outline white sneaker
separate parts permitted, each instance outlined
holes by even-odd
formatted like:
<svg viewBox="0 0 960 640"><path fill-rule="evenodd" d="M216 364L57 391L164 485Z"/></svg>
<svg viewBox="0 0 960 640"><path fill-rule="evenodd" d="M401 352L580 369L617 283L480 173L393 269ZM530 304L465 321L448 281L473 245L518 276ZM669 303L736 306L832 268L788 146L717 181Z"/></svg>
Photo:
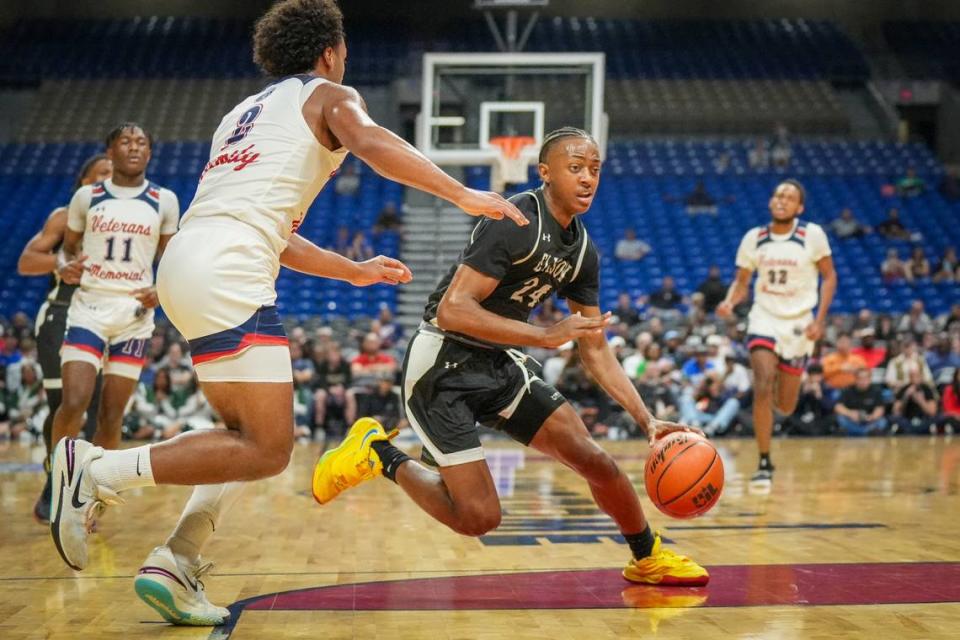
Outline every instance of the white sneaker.
<svg viewBox="0 0 960 640"><path fill-rule="evenodd" d="M103 510L107 504L118 504L122 502L118 495L108 488L96 485L89 471L90 463L103 456L103 448L95 446L83 440L64 438L57 444L53 457L52 472L51 519L50 526L53 540L63 560L73 569L81 570L86 567L88 560L87 537L94 520Z"/></svg>
<svg viewBox="0 0 960 640"><path fill-rule="evenodd" d="M142 565L134 582L136 593L143 602L155 610L167 621L176 625L213 626L223 624L230 616L230 610L211 604L205 594L201 576L212 568L212 562L191 566L179 561L169 547L164 545L155 548Z"/></svg>

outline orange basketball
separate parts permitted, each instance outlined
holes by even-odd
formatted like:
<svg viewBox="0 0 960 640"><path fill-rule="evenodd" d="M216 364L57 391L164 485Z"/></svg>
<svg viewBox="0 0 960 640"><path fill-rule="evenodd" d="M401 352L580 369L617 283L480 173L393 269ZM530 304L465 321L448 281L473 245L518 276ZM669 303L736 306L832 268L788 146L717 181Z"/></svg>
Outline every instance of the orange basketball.
<svg viewBox="0 0 960 640"><path fill-rule="evenodd" d="M709 511L719 499L724 483L723 463L713 444L701 435L689 432L674 432L658 440L653 447L645 465L645 484L648 495L657 508L665 514L675 518L693 518Z"/></svg>

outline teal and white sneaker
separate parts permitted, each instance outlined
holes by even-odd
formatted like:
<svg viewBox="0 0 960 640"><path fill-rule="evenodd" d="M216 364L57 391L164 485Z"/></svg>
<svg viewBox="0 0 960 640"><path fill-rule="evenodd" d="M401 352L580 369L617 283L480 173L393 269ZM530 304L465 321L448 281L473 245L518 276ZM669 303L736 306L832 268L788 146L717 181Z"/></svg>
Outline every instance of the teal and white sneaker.
<svg viewBox="0 0 960 640"><path fill-rule="evenodd" d="M203 583L200 578L214 566L211 562L190 566L179 561L166 545L155 548L146 559L134 581L134 587L139 598L146 604L155 610L167 621L175 625L214 626L224 624L230 616L229 609L211 604L205 595Z"/></svg>

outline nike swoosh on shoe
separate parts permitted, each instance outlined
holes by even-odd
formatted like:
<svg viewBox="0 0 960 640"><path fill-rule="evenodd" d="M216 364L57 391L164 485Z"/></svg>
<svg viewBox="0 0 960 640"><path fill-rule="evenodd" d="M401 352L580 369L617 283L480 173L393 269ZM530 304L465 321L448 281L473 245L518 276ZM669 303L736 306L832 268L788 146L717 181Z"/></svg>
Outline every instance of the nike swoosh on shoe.
<svg viewBox="0 0 960 640"><path fill-rule="evenodd" d="M88 503L79 501L79 494L82 482L84 470L81 470L78 476L76 485L71 501L72 506L77 509L80 509Z"/></svg>

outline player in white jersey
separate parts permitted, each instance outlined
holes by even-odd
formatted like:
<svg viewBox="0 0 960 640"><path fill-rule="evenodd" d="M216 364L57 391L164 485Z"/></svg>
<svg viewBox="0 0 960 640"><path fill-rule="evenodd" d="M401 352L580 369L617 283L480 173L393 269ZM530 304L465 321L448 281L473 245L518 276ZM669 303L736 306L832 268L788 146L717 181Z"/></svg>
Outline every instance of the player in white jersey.
<svg viewBox="0 0 960 640"><path fill-rule="evenodd" d="M62 375L62 402L55 415L52 428L52 442L78 435L101 368L104 373L94 443L114 450L119 446L124 409L137 384L145 358L144 347L153 330L153 309L157 304L153 281L153 264L177 229L179 208L176 196L146 179L145 172L150 159L150 138L138 124L126 123L112 130L107 138L107 154L114 166L112 178L82 187L75 192L68 207L63 243L58 260L63 264L71 262L84 265L79 288L72 297L67 316L67 327L61 351Z"/></svg>
<svg viewBox="0 0 960 640"><path fill-rule="evenodd" d="M516 207L497 194L470 190L444 173L416 149L371 120L357 91L341 85L347 53L341 13L334 0L285 0L274 5L255 25L254 58L266 73L281 79L242 102L222 120L214 135L210 159L201 176L198 192L158 268L158 292L165 312L187 339L204 394L228 428L188 433L163 443L112 452L70 439L59 442L54 458L53 534L59 552L67 564L78 570L87 565L86 517L100 505L117 501L119 491L157 484L197 485L173 534L147 558L134 583L139 596L171 623L216 624L223 622L230 612L207 601L198 578L206 569L199 555L224 510L235 500L242 482L279 474L289 464L294 430L292 370L284 332L276 311L274 281L281 265L307 274L344 280L356 285L408 282L412 275L401 262L382 256L358 263L321 249L296 232L310 204L349 150L383 176L441 197L468 213L529 223Z"/></svg>
<svg viewBox="0 0 960 640"><path fill-rule="evenodd" d="M798 218L804 212L805 190L799 181L787 179L777 186L769 202L772 219L769 225L753 228L744 235L736 256L737 274L717 312L722 317L731 317L734 307L747 297L750 282L755 272L754 299L748 319L748 346L754 378L753 418L755 435L759 451L759 466L751 481L759 485L771 485L774 467L769 456L775 408L782 415L791 415L796 407L805 366L817 340L822 337L826 318L836 290L837 280L827 236L819 225L803 222Z"/></svg>

